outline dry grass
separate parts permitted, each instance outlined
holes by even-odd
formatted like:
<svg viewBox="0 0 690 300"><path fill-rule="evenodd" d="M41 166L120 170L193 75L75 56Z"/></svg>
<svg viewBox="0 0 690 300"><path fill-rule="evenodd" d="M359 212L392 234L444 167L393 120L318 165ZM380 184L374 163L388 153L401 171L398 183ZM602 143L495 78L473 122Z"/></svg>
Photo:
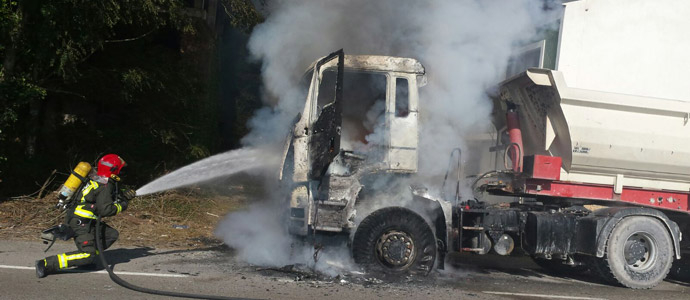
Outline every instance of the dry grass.
<svg viewBox="0 0 690 300"><path fill-rule="evenodd" d="M241 190L231 196L221 195L210 192L203 192L196 187L184 190L134 198L130 204L129 209L117 216L108 218L105 221L120 232L119 244L137 246L176 248L194 248L214 246L221 244L213 235L213 230L226 213L245 207L247 196ZM0 239L18 239L38 241L41 230L59 224L65 215L53 207L57 202L55 193L44 196L42 200L28 197L9 201L0 202ZM187 227L185 229L176 229L175 226Z"/></svg>

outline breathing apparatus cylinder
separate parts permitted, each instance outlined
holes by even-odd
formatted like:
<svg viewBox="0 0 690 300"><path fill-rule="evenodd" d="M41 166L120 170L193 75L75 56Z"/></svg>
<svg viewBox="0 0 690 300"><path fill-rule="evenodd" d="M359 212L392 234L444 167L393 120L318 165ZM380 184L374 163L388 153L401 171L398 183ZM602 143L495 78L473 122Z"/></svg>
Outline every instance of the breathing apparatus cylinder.
<svg viewBox="0 0 690 300"><path fill-rule="evenodd" d="M87 180L86 176L88 175L92 168L90 164L86 162L80 162L71 173L70 175L63 185L59 192L58 197L58 202L57 207L63 207L66 201L68 201L74 194L80 186L83 183Z"/></svg>

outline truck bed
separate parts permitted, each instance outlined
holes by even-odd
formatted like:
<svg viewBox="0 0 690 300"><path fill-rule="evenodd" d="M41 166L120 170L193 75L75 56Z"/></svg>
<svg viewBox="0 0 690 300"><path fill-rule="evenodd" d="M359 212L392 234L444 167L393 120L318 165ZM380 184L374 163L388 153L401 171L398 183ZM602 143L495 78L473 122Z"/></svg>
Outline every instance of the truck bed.
<svg viewBox="0 0 690 300"><path fill-rule="evenodd" d="M563 161L560 180L601 185L616 185L618 190L624 186L633 188L690 192L690 102L645 97L571 88L567 86L561 72L544 69L530 69L500 84L500 101L497 110L505 112L507 108L506 101L518 105L524 145L524 156L539 155L560 156Z"/></svg>

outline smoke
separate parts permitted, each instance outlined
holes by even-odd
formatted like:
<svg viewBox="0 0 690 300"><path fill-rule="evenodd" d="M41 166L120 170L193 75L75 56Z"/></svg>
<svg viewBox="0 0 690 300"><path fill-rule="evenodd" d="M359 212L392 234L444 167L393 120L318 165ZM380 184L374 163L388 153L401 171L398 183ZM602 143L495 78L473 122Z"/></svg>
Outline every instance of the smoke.
<svg viewBox="0 0 690 300"><path fill-rule="evenodd" d="M221 221L216 229L215 234L224 240L226 244L237 251L237 256L250 263L257 265L271 267L281 267L287 265L301 265L331 276L335 276L347 270L353 270L354 266L346 245L333 245L319 250L316 261L314 257L314 245L322 246L324 241L298 241L289 234L286 224L286 204L279 201L261 201L251 205L245 210L229 214L226 218ZM281 199L286 195L276 192L272 195L268 195L269 199Z"/></svg>
<svg viewBox="0 0 690 300"><path fill-rule="evenodd" d="M425 144L446 155L466 135L487 124L491 105L485 94L486 87L495 83L504 75L508 58L517 43L530 39L539 27L558 15L558 1L530 0L502 1L458 1L454 0L412 1L383 0L377 1L358 0L344 1L335 0L313 1L297 1L275 1L268 4L266 21L256 27L249 41L249 48L254 58L261 60L265 103L270 106L261 110L250 122L251 133L244 139L244 143L251 145L281 140L290 122L298 112L302 112L305 96L298 86L303 74L309 64L320 57L341 48L348 54L374 54L417 58L425 65L429 79L429 86L422 89L421 115L423 119ZM423 164L435 172L438 166L433 162ZM437 147L442 140L447 142L445 147Z"/></svg>
<svg viewBox="0 0 690 300"><path fill-rule="evenodd" d="M555 19L560 13L560 0L518 0L510 1L448 0L411 1L393 0L320 0L292 0L288 1L270 1L266 9L267 21L255 27L249 42L249 48L254 58L262 62L263 96L267 106L259 111L248 124L251 131L242 141L247 146L276 148L282 144L293 118L304 109L305 92L299 85L307 66L318 58L341 48L348 54L374 54L416 58L425 66L429 84L420 90L419 114L420 118L419 175L423 177L442 175L447 167L447 156L454 147L467 148L465 138L475 133L485 131L490 125L491 102L485 93L488 88L502 79L511 53L520 43L531 39L539 27ZM285 195L277 195L275 202L250 207L247 211L230 214L216 232L239 251L241 256L251 263L277 265L295 262L288 253L292 242L284 231L285 225L279 221L287 206L280 201Z"/></svg>

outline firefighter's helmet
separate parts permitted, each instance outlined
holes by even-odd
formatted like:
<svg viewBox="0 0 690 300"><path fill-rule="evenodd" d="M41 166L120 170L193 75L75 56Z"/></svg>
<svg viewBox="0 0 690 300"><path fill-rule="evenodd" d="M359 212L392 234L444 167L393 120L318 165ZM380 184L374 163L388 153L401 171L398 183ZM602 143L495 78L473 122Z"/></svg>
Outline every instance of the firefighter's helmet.
<svg viewBox="0 0 690 300"><path fill-rule="evenodd" d="M97 169L97 175L104 177L118 179L117 175L119 174L122 169L126 164L124 160L119 156L115 154L107 154L101 158L98 162Z"/></svg>

